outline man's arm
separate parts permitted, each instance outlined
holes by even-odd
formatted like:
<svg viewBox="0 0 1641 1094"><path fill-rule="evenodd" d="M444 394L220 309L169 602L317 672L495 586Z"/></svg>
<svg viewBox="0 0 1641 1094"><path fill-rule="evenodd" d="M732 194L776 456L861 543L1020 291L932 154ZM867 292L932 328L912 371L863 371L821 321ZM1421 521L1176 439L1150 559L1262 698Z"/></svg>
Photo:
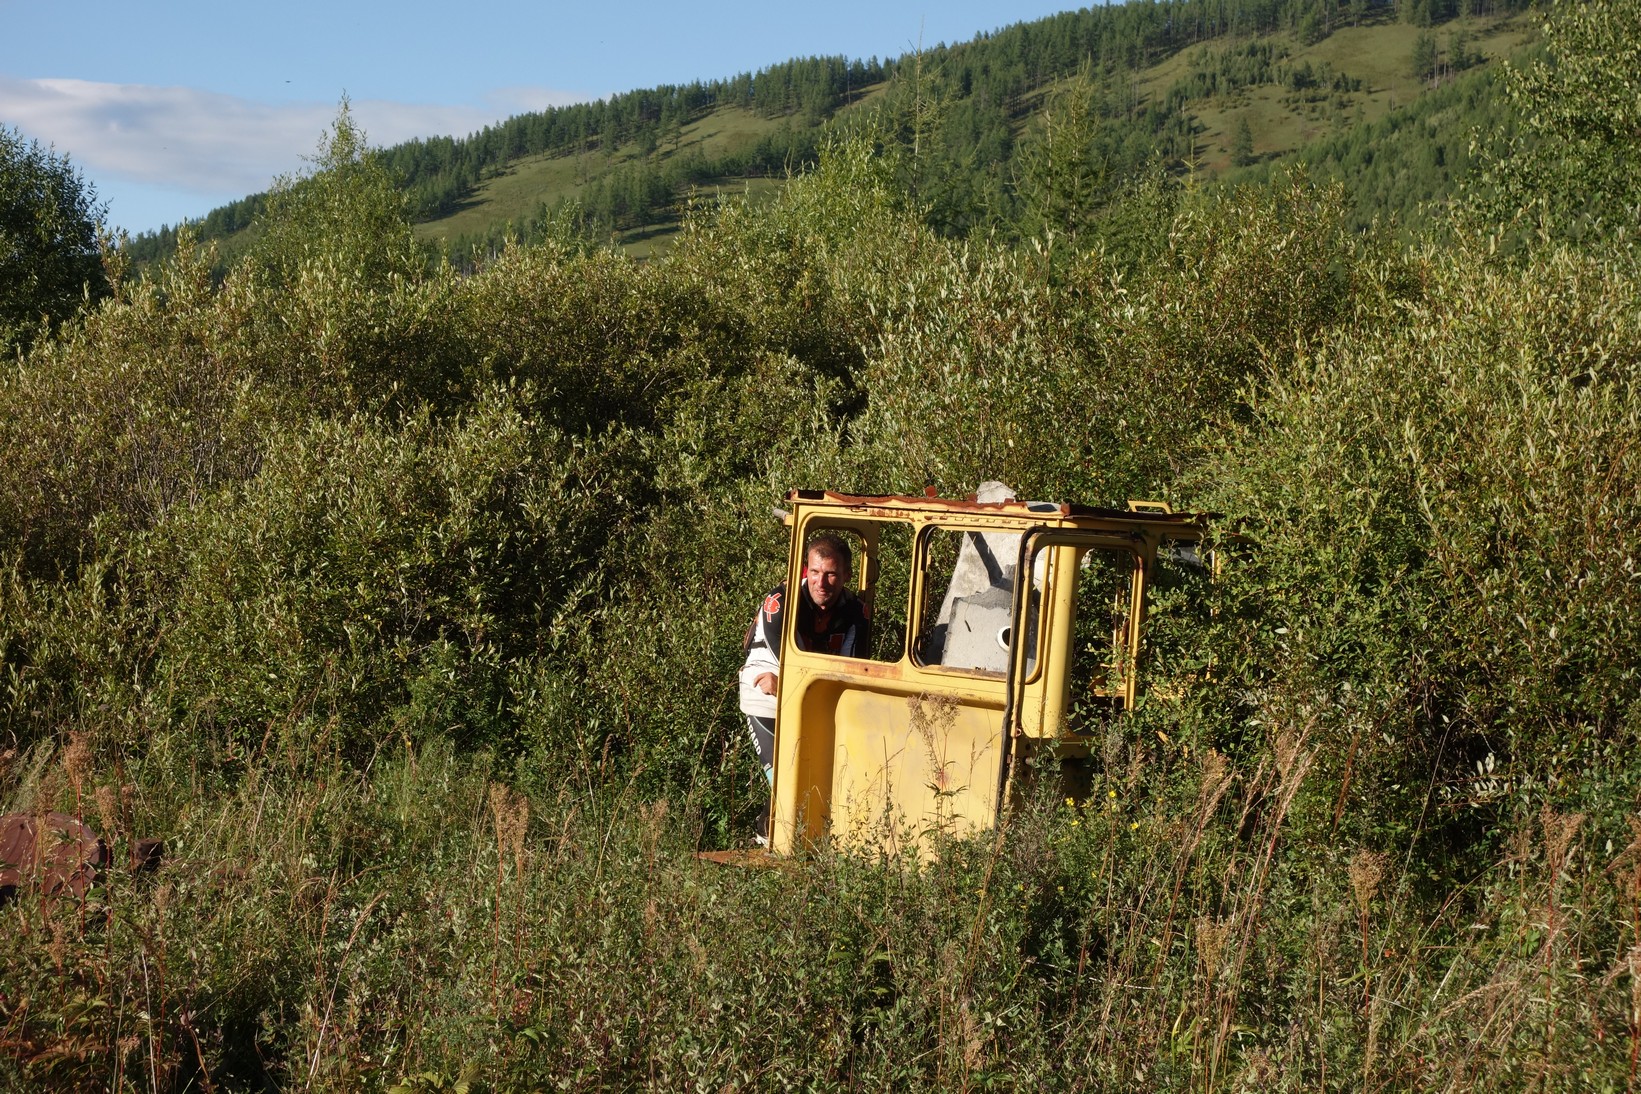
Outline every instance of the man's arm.
<svg viewBox="0 0 1641 1094"><path fill-rule="evenodd" d="M763 601L746 638L746 659L740 672L741 709L746 713L764 717L774 717L772 698L778 690L780 620L785 598L784 585L776 587Z"/></svg>

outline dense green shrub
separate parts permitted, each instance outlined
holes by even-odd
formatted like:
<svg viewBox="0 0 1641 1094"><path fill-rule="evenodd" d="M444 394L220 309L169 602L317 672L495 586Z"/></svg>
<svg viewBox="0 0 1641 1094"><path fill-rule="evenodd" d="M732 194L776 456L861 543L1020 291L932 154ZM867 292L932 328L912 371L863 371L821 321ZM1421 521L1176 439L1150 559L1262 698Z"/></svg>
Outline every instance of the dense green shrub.
<svg viewBox="0 0 1641 1094"><path fill-rule="evenodd" d="M163 609L154 682L180 720L218 728L253 748L269 734L295 731L287 746L304 752L324 737L356 754L377 744L439 731L476 744L504 737L507 673L543 650L556 615L576 609L587 567L605 547L610 508L631 491L638 469L632 444L619 432L580 439L526 415L529 398L504 389L487 393L468 411L444 423L424 414L397 426L373 419L321 423L273 437L258 477L172 519L138 547L153 559L133 574L134 596Z"/></svg>
<svg viewBox="0 0 1641 1094"><path fill-rule="evenodd" d="M96 549L95 528L114 536L148 526L172 504L198 502L218 484L240 480L256 470L266 409L257 399L254 371L236 332L253 302L217 293L209 279L209 255L185 246L157 279L138 286L54 342L42 342L22 364L0 376L0 549L20 553L27 571L47 576L71 570Z"/></svg>
<svg viewBox="0 0 1641 1094"><path fill-rule="evenodd" d="M1296 178L1266 192L1239 192L1187 202L1172 223L1166 247L1153 264L1127 275L1106 262L1103 250L1091 251L1061 278L1045 259L996 243L928 244L924 261L890 290L883 332L866 368L869 408L851 428L877 486L907 491L931 481L959 493L985 478L998 477L1031 495L1122 505L1126 498L1169 495L1183 474L1208 454L1215 428L1241 413L1241 388L1261 372L1281 373L1308 341L1342 326L1371 321L1417 288L1403 265L1346 229L1343 193Z"/></svg>
<svg viewBox="0 0 1641 1094"><path fill-rule="evenodd" d="M1524 278L1445 258L1429 262L1425 297L1399 322L1334 337L1263 383L1254 400L1255 418L1237 432L1208 496L1249 523L1258 544L1237 582L1245 613L1258 619L1235 671L1303 705L1328 743L1324 768L1337 786L1337 811L1363 825L1403 831L1420 823L1532 817L1544 804L1595 811L1613 839L1620 835L1618 811L1633 803L1640 771L1635 769L1641 605L1633 573L1641 518L1636 330L1635 286L1609 268L1562 253Z"/></svg>

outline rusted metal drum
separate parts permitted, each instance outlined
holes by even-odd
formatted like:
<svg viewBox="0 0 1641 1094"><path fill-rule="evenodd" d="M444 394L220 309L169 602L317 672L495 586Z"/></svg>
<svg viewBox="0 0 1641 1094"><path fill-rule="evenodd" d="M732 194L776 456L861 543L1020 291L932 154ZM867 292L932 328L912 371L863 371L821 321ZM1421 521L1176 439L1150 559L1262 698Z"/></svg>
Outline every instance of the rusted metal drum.
<svg viewBox="0 0 1641 1094"><path fill-rule="evenodd" d="M82 899L109 863L109 852L103 840L88 826L68 813L52 812L47 814L15 813L0 816L0 905L15 897L20 888L31 885L38 886L46 897L54 897L69 893Z"/></svg>

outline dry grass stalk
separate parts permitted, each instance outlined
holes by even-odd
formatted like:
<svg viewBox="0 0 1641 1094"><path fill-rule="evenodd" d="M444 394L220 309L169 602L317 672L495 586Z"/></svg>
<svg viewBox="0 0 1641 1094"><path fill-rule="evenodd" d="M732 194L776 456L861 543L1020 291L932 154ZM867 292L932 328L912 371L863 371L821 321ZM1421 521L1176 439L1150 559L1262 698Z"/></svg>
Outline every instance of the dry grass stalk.
<svg viewBox="0 0 1641 1094"><path fill-rule="evenodd" d="M645 826L647 859L652 871L657 860L660 839L664 831L665 823L669 810L669 803L664 797L656 801L640 807L640 815Z"/></svg>
<svg viewBox="0 0 1641 1094"><path fill-rule="evenodd" d="M503 903L502 896L504 865L510 854L514 863L516 880L522 880L524 861L524 835L528 824L529 808L527 799L497 782L489 787L489 800L498 852L493 920L494 943L498 958L492 961L491 976L491 1007L498 1006L498 984L501 929Z"/></svg>
<svg viewBox="0 0 1641 1094"><path fill-rule="evenodd" d="M1387 856L1384 852L1369 851L1364 849L1357 852L1352 858L1348 868L1348 875L1360 914L1366 917L1372 897L1376 894L1383 877Z"/></svg>
<svg viewBox="0 0 1641 1094"><path fill-rule="evenodd" d="M58 975L62 976L68 951L69 940L67 929L58 916L47 916L47 922L50 938L47 949Z"/></svg>
<svg viewBox="0 0 1641 1094"><path fill-rule="evenodd" d="M118 829L118 803L115 789L108 785L99 785L95 791L95 803L105 838L111 838Z"/></svg>
<svg viewBox="0 0 1641 1094"><path fill-rule="evenodd" d="M952 789L948 784L951 763L945 752L957 716L958 704L953 696L921 694L908 697L908 716L911 727L923 744L937 785L942 792Z"/></svg>
<svg viewBox="0 0 1641 1094"><path fill-rule="evenodd" d="M1102 744L1102 757L1105 770L1114 772L1123 768L1127 755L1127 743L1123 735L1120 722L1113 720L1108 726Z"/></svg>
<svg viewBox="0 0 1641 1094"><path fill-rule="evenodd" d="M1371 992L1371 980L1367 1005L1367 1036L1363 1059L1361 1087L1364 1091L1369 1088L1374 1059L1377 1054L1384 1011L1380 1004L1380 996Z"/></svg>
<svg viewBox="0 0 1641 1094"><path fill-rule="evenodd" d="M509 856L513 859L516 875L522 875L524 860L524 836L528 826L529 806L527 799L522 794L515 794L508 788L500 784L493 784L490 789L489 798L497 843L499 860L505 861Z"/></svg>
<svg viewBox="0 0 1641 1094"><path fill-rule="evenodd" d="M38 818L43 818L54 809L59 791L58 778L55 772L49 770L40 775L32 796L30 811Z"/></svg>
<svg viewBox="0 0 1641 1094"><path fill-rule="evenodd" d="M1274 743L1274 755L1284 786L1289 782L1300 756L1300 739L1291 728L1284 727L1278 734Z"/></svg>
<svg viewBox="0 0 1641 1094"><path fill-rule="evenodd" d="M962 1043L962 1056L965 1073L965 1086L968 1075L981 1067L985 1058L984 1052L986 1043L985 1033L974 1016L969 1001L965 1000L958 1008Z"/></svg>
<svg viewBox="0 0 1641 1094"><path fill-rule="evenodd" d="M63 753L63 767L75 792L77 801L80 796L83 784L92 767L92 758L90 745L84 733L77 731L71 734L69 744Z"/></svg>
<svg viewBox="0 0 1641 1094"><path fill-rule="evenodd" d="M1541 812L1541 821L1548 863L1554 883L1566 865L1571 842L1586 816L1581 813L1558 815L1547 804Z"/></svg>
<svg viewBox="0 0 1641 1094"><path fill-rule="evenodd" d="M1138 787L1145 771L1147 754L1148 750L1141 747L1133 747L1128 750L1128 762L1124 780L1125 792L1131 793Z"/></svg>
<svg viewBox="0 0 1641 1094"><path fill-rule="evenodd" d="M1262 923L1268 881L1283 824L1294 799L1310 768L1314 755L1302 747L1307 733L1297 733L1285 726L1275 737L1272 752L1278 775L1276 800L1263 819L1264 839L1248 876L1238 882L1241 890L1232 918L1238 923L1237 944L1224 975L1231 987L1220 1001L1220 1015L1209 1050L1208 1073L1216 1076L1229 1051L1237 993L1234 986L1239 982ZM1261 782L1264 770L1263 766L1250 789L1250 798L1244 811L1245 818L1254 801L1254 788Z"/></svg>
<svg viewBox="0 0 1641 1094"><path fill-rule="evenodd" d="M1211 748L1202 757L1197 808L1194 821L1188 825L1183 819L1168 826L1168 844L1179 849L1173 859L1173 883L1169 906L1162 932L1162 943L1158 948L1152 971L1153 986L1161 974L1165 958L1172 940L1176 913L1180 906L1187 874L1211 817L1231 782L1225 757ZM1207 962L1206 969L1211 976L1217 964L1218 945L1213 958ZM1199 920L1199 940L1201 927Z"/></svg>
<svg viewBox="0 0 1641 1094"><path fill-rule="evenodd" d="M1365 1084L1377 1039L1376 1013L1373 1003L1369 917L1370 904L1383 878L1387 857L1385 853L1363 849L1358 851L1352 858L1348 868L1348 874L1358 910L1364 978L1363 1004L1369 1015L1369 1034L1368 1049L1364 1059L1363 1079Z"/></svg>
<svg viewBox="0 0 1641 1094"><path fill-rule="evenodd" d="M1204 974L1212 981L1216 974L1225 943L1230 933L1230 925L1219 923L1207 916L1197 919L1195 926L1197 949Z"/></svg>
<svg viewBox="0 0 1641 1094"><path fill-rule="evenodd" d="M1211 749L1202 755L1201 763L1202 773L1199 787L1198 804L1199 824L1212 810L1228 785L1228 770L1225 757L1216 750Z"/></svg>
<svg viewBox="0 0 1641 1094"><path fill-rule="evenodd" d="M692 967L697 975L703 974L708 966L708 952L705 946L695 934L691 932L685 936L685 944L690 954Z"/></svg>
<svg viewBox="0 0 1641 1094"><path fill-rule="evenodd" d="M1631 1084L1635 1083L1638 1052L1641 1048L1641 943L1637 943L1627 952L1624 964L1630 978L1630 1019L1632 1044L1631 1053Z"/></svg>

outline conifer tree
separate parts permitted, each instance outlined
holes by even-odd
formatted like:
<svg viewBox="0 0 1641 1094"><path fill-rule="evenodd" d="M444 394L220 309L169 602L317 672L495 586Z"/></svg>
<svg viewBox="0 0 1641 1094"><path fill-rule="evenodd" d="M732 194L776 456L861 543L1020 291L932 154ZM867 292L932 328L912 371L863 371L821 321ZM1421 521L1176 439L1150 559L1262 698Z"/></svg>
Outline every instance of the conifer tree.
<svg viewBox="0 0 1641 1094"><path fill-rule="evenodd" d="M1242 116L1238 122L1231 150L1231 158L1234 166L1247 166L1257 161L1254 154L1253 137L1250 125L1246 116Z"/></svg>

